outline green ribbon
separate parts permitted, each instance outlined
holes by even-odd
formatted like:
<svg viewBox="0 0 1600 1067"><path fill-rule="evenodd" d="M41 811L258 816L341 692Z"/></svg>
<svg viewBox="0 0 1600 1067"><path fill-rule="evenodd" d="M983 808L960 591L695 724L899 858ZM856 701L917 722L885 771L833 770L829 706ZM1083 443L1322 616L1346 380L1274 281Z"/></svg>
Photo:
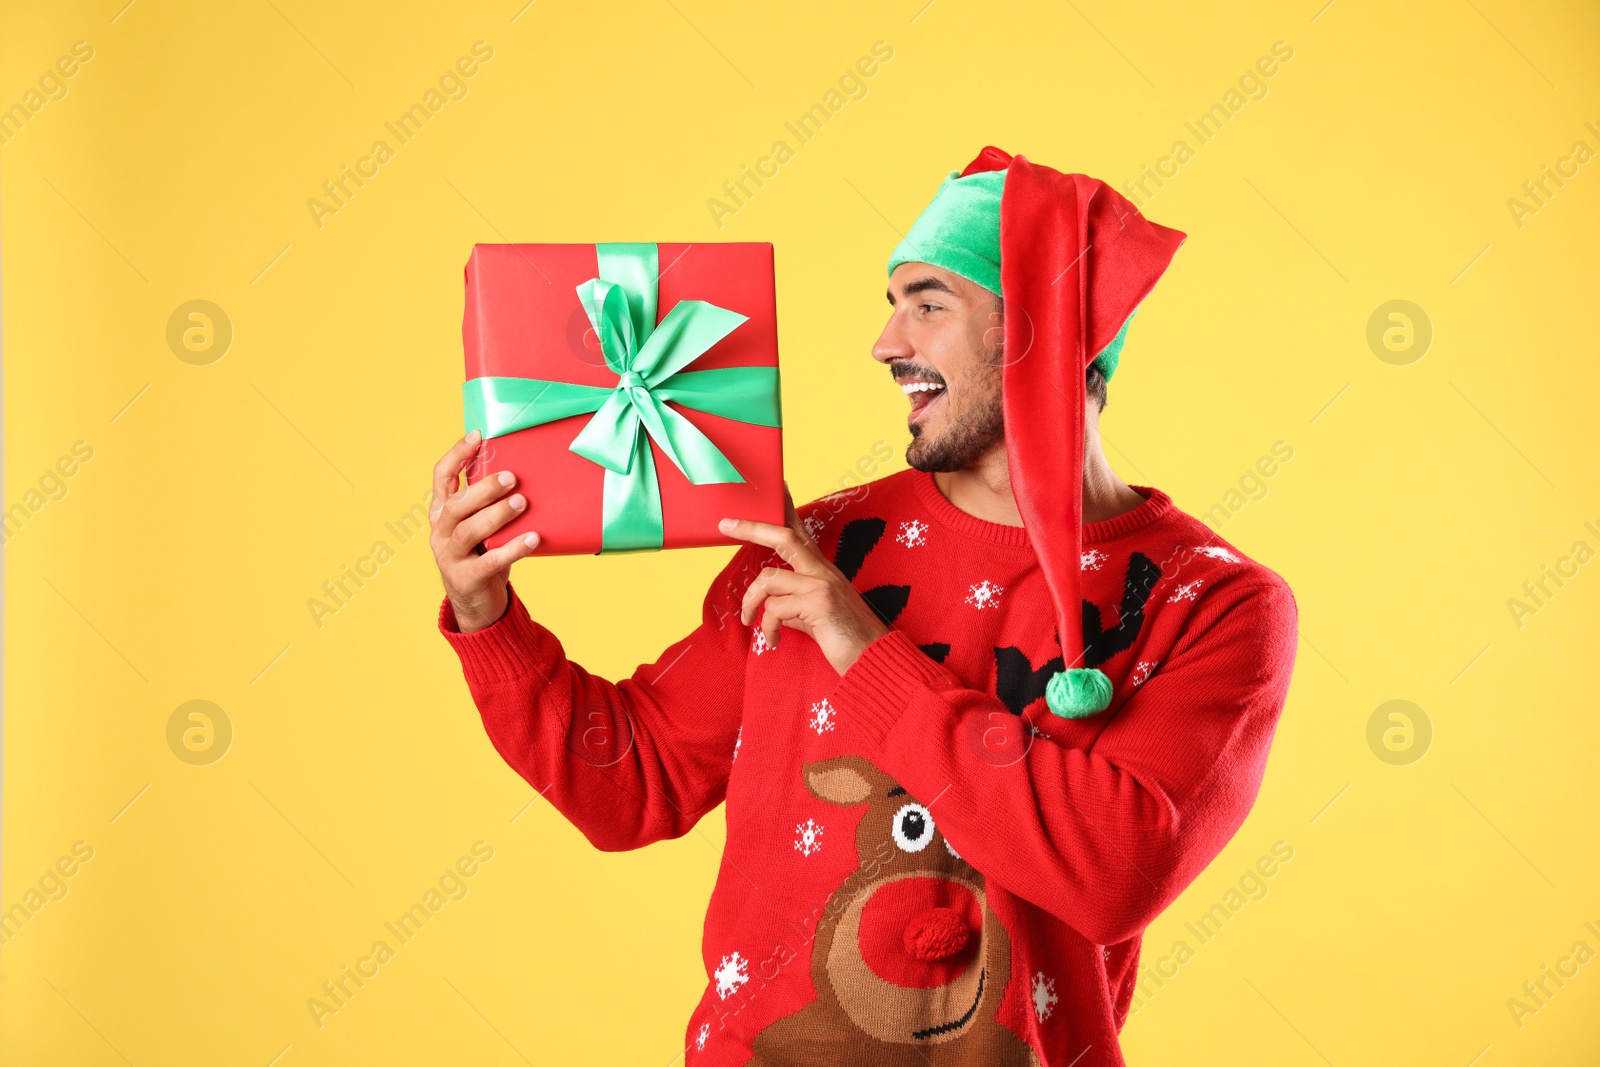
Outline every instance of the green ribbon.
<svg viewBox="0 0 1600 1067"><path fill-rule="evenodd" d="M600 341L607 366L620 377L611 388L520 377L478 377L465 382L463 393L466 430L478 429L485 440L580 414L594 412L568 448L604 468L601 553L659 549L665 544L662 505L650 440L654 441L693 485L741 483L745 480L727 458L694 424L663 402L671 401L693 409L755 425L781 426L777 367L738 367L696 371L682 370L747 320L747 316L698 300L681 300L656 324L660 259L657 244L597 244L599 276L577 286L578 297Z"/></svg>

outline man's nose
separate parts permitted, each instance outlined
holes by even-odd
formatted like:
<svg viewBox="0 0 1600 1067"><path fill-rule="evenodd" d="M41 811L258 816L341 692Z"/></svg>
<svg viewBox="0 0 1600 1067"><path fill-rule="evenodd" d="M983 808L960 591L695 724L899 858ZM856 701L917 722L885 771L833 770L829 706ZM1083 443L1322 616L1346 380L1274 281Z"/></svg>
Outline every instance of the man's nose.
<svg viewBox="0 0 1600 1067"><path fill-rule="evenodd" d="M879 362L887 364L896 359L910 358L915 354L900 324L897 316L891 316L871 350L873 358Z"/></svg>

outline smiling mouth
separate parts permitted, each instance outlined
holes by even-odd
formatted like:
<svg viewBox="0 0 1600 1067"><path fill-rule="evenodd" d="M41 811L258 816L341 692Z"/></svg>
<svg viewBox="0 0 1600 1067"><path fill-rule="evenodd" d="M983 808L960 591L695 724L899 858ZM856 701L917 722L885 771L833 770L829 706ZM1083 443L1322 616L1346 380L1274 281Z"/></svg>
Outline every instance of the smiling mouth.
<svg viewBox="0 0 1600 1067"><path fill-rule="evenodd" d="M976 994L972 1004L962 1016L957 1019L934 1027L913 1031L912 1037L919 1040L937 1036L957 1030L965 1026L973 1017L982 999L986 977L986 967L980 971Z"/></svg>
<svg viewBox="0 0 1600 1067"><path fill-rule="evenodd" d="M907 383L902 386L911 401L911 408L907 424L916 422L925 416L927 412L943 400L948 388L942 385L933 386L929 383Z"/></svg>

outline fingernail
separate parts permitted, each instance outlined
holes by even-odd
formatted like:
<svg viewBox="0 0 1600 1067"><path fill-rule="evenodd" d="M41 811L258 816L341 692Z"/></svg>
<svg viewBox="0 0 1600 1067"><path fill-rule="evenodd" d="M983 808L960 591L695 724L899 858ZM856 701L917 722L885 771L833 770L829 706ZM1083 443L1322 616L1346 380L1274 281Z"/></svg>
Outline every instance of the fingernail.
<svg viewBox="0 0 1600 1067"><path fill-rule="evenodd" d="M536 548L539 542L539 535L536 533L528 533L523 539L524 543L530 548Z"/></svg>
<svg viewBox="0 0 1600 1067"><path fill-rule="evenodd" d="M466 441L469 443L477 443L481 439L481 434L479 430L475 429L466 434Z"/></svg>
<svg viewBox="0 0 1600 1067"><path fill-rule="evenodd" d="M498 480L501 485L508 487L514 484L515 479L513 475L508 472L501 472L498 476Z"/></svg>
<svg viewBox="0 0 1600 1067"><path fill-rule="evenodd" d="M521 493L512 496L509 500L510 505L514 510L521 511L526 505L526 501Z"/></svg>
<svg viewBox="0 0 1600 1067"><path fill-rule="evenodd" d="M728 518L722 518L718 524L718 529L723 532L729 532L735 525L735 520Z"/></svg>

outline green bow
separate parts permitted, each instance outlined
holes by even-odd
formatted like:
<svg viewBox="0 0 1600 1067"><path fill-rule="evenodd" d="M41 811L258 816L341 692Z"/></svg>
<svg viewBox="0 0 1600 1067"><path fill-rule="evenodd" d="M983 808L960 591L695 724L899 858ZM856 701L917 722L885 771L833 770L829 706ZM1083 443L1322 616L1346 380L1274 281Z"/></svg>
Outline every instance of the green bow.
<svg viewBox="0 0 1600 1067"><path fill-rule="evenodd" d="M601 553L660 549L665 541L661 499L650 442L651 438L693 485L742 483L745 479L702 431L663 401L755 425L780 427L777 367L736 367L697 371L682 370L743 323L748 317L699 300L681 300L656 324L660 259L656 244L598 244L599 277L577 286L578 297L597 335L608 367L620 377L612 388L517 377L480 377L466 381L463 394L466 429L478 429L486 440L579 414L594 413L568 448L604 468Z"/></svg>

